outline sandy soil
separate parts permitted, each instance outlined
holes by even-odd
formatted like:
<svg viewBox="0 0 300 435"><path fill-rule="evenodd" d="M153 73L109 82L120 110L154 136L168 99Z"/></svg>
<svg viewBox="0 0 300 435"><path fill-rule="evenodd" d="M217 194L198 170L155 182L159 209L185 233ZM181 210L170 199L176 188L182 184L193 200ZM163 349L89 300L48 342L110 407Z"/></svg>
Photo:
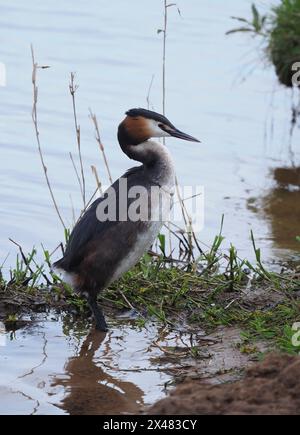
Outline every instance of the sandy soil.
<svg viewBox="0 0 300 435"><path fill-rule="evenodd" d="M235 383L213 386L202 383L204 382L187 381L174 390L169 397L159 402L148 410L148 414L161 415L186 415L190 414L197 415L286 415L300 415L300 357L273 354L268 356L264 361L248 369L244 379Z"/></svg>

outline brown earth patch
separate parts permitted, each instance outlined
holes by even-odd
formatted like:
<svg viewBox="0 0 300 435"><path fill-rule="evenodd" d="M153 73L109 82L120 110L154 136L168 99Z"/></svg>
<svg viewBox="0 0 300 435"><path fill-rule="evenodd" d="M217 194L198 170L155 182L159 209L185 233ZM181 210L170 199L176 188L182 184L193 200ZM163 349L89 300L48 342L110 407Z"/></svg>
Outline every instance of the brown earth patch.
<svg viewBox="0 0 300 435"><path fill-rule="evenodd" d="M161 415L276 415L300 415L300 358L294 356L271 354L262 362L248 369L244 379L231 384L215 385L208 385L200 381L187 381L174 390L169 397L160 401L148 410L148 414Z"/></svg>

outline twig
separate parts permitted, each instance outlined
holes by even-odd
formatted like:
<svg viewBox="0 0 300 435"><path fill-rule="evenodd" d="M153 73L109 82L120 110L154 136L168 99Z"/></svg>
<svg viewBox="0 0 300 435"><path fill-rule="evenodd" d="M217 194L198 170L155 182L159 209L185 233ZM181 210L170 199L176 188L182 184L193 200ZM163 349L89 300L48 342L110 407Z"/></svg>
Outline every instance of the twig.
<svg viewBox="0 0 300 435"><path fill-rule="evenodd" d="M82 216L92 203L94 199L95 198L97 193L99 190L99 188L97 187L91 197L87 203L85 207L82 211L80 217L82 217Z"/></svg>
<svg viewBox="0 0 300 435"><path fill-rule="evenodd" d="M70 198L72 213L73 222L73 226L75 226L76 222L76 216L75 209L71 193L69 196Z"/></svg>
<svg viewBox="0 0 300 435"><path fill-rule="evenodd" d="M24 253L23 249L21 245L12 239L10 237L9 240L11 242L18 247L20 253L25 265L27 269L31 274L31 276L25 280L29 283L31 280L36 274L36 272L31 268L30 263ZM38 271L38 272L45 280L48 286L49 285L51 284L51 282L46 275L42 270L42 266L40 267L38 266L34 260L34 258L32 258L32 260L37 267Z"/></svg>
<svg viewBox="0 0 300 435"><path fill-rule="evenodd" d="M100 132L96 115L92 113L91 109L89 110L90 114L90 117L94 125L95 129L95 138L98 144L103 157L104 162L108 175L109 180L112 185L113 181L109 167L107 158L105 152L104 146L101 139Z"/></svg>
<svg viewBox="0 0 300 435"><path fill-rule="evenodd" d="M185 223L188 236L189 252L189 259L191 259L193 254L193 241L192 237L193 233L192 226L192 222L180 193L179 184L177 176L176 176L175 180L175 184L177 193L181 207L182 211L182 213Z"/></svg>
<svg viewBox="0 0 300 435"><path fill-rule="evenodd" d="M97 187L101 195L103 194L101 181L100 181L97 169L93 164L91 167L91 168L96 180Z"/></svg>
<svg viewBox="0 0 300 435"><path fill-rule="evenodd" d="M34 125L35 132L38 148L40 159L44 173L46 181L51 197L53 203L57 214L65 230L66 228L54 196L54 195L47 172L47 168L44 159L41 146L40 139L40 135L38 127L37 103L38 101L38 88L36 83L37 75L37 69L40 68L44 69L49 67L47 66L39 66L35 61L33 46L31 45L32 64L33 66L32 76L33 92L33 99L32 118Z"/></svg>
<svg viewBox="0 0 300 435"><path fill-rule="evenodd" d="M163 40L163 113L165 116L166 106L166 45L167 35L168 15L168 9L167 0L164 0L164 19Z"/></svg>
<svg viewBox="0 0 300 435"><path fill-rule="evenodd" d="M71 151L69 154L72 164L74 171L76 175L77 181L78 181L82 196L83 194L82 185L80 177L72 154Z"/></svg>
<svg viewBox="0 0 300 435"><path fill-rule="evenodd" d="M227 310L235 303L237 299L233 299L225 308L225 310Z"/></svg>
<svg viewBox="0 0 300 435"><path fill-rule="evenodd" d="M162 97L163 115L165 115L166 109L166 44L167 36L168 14L168 9L167 0L164 0L164 26L162 31L163 33L163 48L162 69ZM166 227L168 230L168 237L170 254L171 256L172 250L172 241L169 223L166 223ZM163 137L163 143L165 146L166 140L165 142L165 137Z"/></svg>
<svg viewBox="0 0 300 435"><path fill-rule="evenodd" d="M6 262L9 257L10 254L8 253L0 266L0 275L1 273L1 272Z"/></svg>
<svg viewBox="0 0 300 435"><path fill-rule="evenodd" d="M148 90L147 97L146 96L147 103L147 107L149 111L150 108L150 95L152 87L154 80L155 76L153 73Z"/></svg>
<svg viewBox="0 0 300 435"><path fill-rule="evenodd" d="M65 252L63 243L61 242L49 255L51 257L60 249L62 253L62 255L64 255L64 251ZM46 250L44 248L43 245L42 246L44 251Z"/></svg>
<svg viewBox="0 0 300 435"><path fill-rule="evenodd" d="M72 98L72 102L74 119L75 128L76 132L76 136L78 152L80 164L81 174L81 183L80 183L83 202L84 208L86 204L86 194L85 179L83 163L82 155L81 150L81 142L80 125L78 125L77 117L76 104L75 94L78 89L78 85L75 84L75 73L72 72L70 76L69 90Z"/></svg>
<svg viewBox="0 0 300 435"><path fill-rule="evenodd" d="M135 311L144 319L146 319L145 316L141 315L143 314L133 306L125 295L120 289L119 292L122 297L126 303L129 307L130 308L134 311Z"/></svg>

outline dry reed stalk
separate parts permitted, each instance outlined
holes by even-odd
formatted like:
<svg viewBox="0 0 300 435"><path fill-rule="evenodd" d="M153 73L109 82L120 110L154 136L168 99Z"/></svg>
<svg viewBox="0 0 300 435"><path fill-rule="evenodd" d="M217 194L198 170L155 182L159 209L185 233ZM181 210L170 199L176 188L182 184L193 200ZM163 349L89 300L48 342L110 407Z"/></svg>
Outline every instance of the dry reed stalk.
<svg viewBox="0 0 300 435"><path fill-rule="evenodd" d="M66 228L54 195L48 175L47 167L45 163L40 140L40 135L38 125L38 114L37 109L38 97L37 74L37 70L40 69L50 68L47 66L40 66L36 63L35 59L33 46L31 44L31 52L33 69L32 72L33 97L32 118L34 126L38 149L39 155L43 170L50 195L55 209L59 219L65 231Z"/></svg>
<svg viewBox="0 0 300 435"><path fill-rule="evenodd" d="M81 141L80 126L78 123L77 119L76 100L75 96L76 92L77 91L79 86L75 84L75 73L72 72L70 76L69 88L72 100L73 114L74 118L74 122L76 134L76 138L79 158L80 163L81 177L81 181L79 177L79 179L82 198L83 200L83 205L85 209L86 203L86 187L84 171L82 154L81 149ZM76 172L77 174L77 169Z"/></svg>
<svg viewBox="0 0 300 435"><path fill-rule="evenodd" d="M175 181L176 189L182 212L183 217L185 222L186 229L188 237L189 245L189 260L192 258L194 246L193 248L193 238L192 240L193 229L191 217L189 215L183 200L180 193L179 184L177 176L176 175Z"/></svg>
<svg viewBox="0 0 300 435"><path fill-rule="evenodd" d="M164 24L162 32L163 32L163 44L162 67L162 99L163 115L165 115L166 109L166 45L167 37L168 15L168 7L167 0L163 0L164 2ZM168 231L168 238L170 255L172 255L172 240L170 228L168 221L165 225ZM165 138L163 138L163 144L165 145L166 143Z"/></svg>
<svg viewBox="0 0 300 435"><path fill-rule="evenodd" d="M78 170L75 163L72 153L70 152L69 154L75 174L80 188L81 194L83 193L82 188L82 186L80 176L78 172Z"/></svg>
<svg viewBox="0 0 300 435"><path fill-rule="evenodd" d="M113 181L110 170L109 166L104 147L103 143L101 139L99 127L96 115L92 113L91 109L89 110L90 114L90 117L94 125L95 129L95 138L98 144L103 157L104 162L107 172L109 180L112 185Z"/></svg>
<svg viewBox="0 0 300 435"><path fill-rule="evenodd" d="M28 281L35 275L35 271L31 268L30 263L28 260L28 259L24 253L23 249L21 245L15 241L13 239L9 238L9 241L13 243L14 245L18 247L20 254L28 271L32 274L31 275L28 279ZM47 284L47 285L51 285L51 281L50 281L45 273L41 270L40 271L41 275L45 280ZM35 265L37 265L34 260L33 261Z"/></svg>
<svg viewBox="0 0 300 435"><path fill-rule="evenodd" d="M165 116L166 108L166 44L167 36L168 16L168 7L167 0L164 0L164 18L163 39L163 61L162 59L163 67L163 103L162 101L163 107L163 113Z"/></svg>
<svg viewBox="0 0 300 435"><path fill-rule="evenodd" d="M93 165L92 164L91 168L96 180L97 188L102 196L103 193L102 188L102 184L99 177L97 170L97 168Z"/></svg>
<svg viewBox="0 0 300 435"><path fill-rule="evenodd" d="M94 192L90 198L87 202L85 207L82 211L80 217L82 216L92 203L93 201L96 197L97 193L99 190L98 185Z"/></svg>
<svg viewBox="0 0 300 435"><path fill-rule="evenodd" d="M163 56L162 60L163 72L163 81L162 85L163 89L163 113L165 116L166 106L166 45L167 39L168 17L168 8L176 6L176 3L172 3L168 4L167 0L163 0L164 2L164 26L162 30L163 34ZM186 209L184 202L181 197L179 188L179 184L177 176L175 178L175 183L177 195L179 200L182 212L183 217L185 222L186 230L188 236L189 246L189 258L192 259L193 255L193 237L197 246L197 247L201 249L198 243L196 243L196 237L193 228L191 219ZM172 252L171 237L170 228L168 223L167 227L169 231L169 236L170 252ZM179 15L181 15L179 8L177 8ZM163 142L165 145L165 138L163 138Z"/></svg>
<svg viewBox="0 0 300 435"><path fill-rule="evenodd" d="M73 226L75 226L76 222L76 216L74 204L73 201L71 193L70 196L69 194L70 200L72 212Z"/></svg>
<svg viewBox="0 0 300 435"><path fill-rule="evenodd" d="M148 90L146 99L147 103L147 108L149 111L150 107L150 96L154 80L155 76L154 74L153 74L150 82Z"/></svg>

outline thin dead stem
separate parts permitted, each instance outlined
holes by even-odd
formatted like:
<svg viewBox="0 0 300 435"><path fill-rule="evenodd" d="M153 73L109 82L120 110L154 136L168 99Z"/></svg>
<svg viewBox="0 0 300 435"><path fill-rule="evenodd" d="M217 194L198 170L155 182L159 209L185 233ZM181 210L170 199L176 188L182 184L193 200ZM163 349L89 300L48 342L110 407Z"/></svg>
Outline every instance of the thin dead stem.
<svg viewBox="0 0 300 435"><path fill-rule="evenodd" d="M37 110L38 96L37 75L37 71L39 68L44 69L49 67L47 66L40 66L36 63L35 59L33 46L31 45L32 64L33 66L32 74L33 94L33 99L32 118L34 126L35 132L38 148L39 155L43 170L50 195L55 209L61 223L66 230L65 225L55 198L48 175L47 167L44 160L40 139L40 135L38 125L38 115Z"/></svg>
<svg viewBox="0 0 300 435"><path fill-rule="evenodd" d="M92 203L96 196L98 191L99 191L99 188L97 187L87 203L85 207L82 211L80 217L82 216Z"/></svg>
<svg viewBox="0 0 300 435"><path fill-rule="evenodd" d="M73 201L71 193L70 196L69 194L70 200L72 212L73 226L75 226L76 222L76 216L74 204Z"/></svg>
<svg viewBox="0 0 300 435"><path fill-rule="evenodd" d="M167 0L164 0L164 26L162 31L163 33L163 52L162 67L163 71L162 75L163 77L162 81L163 95L163 113L165 116L166 108L166 53L168 22L168 8L176 6L176 3L172 3L168 4ZM198 248L200 248L198 243L196 241L196 237L192 225L192 221L188 213L180 194L178 179L176 175L175 179L175 183L177 194L180 204L186 228L188 238L189 252L189 259L192 259L193 253L193 238ZM170 252L172 252L171 235L169 224L166 224L169 231L169 236ZM177 8L179 15L181 15L181 11ZM165 138L163 138L163 142L165 146Z"/></svg>
<svg viewBox="0 0 300 435"><path fill-rule="evenodd" d="M147 108L149 111L151 103L150 100L150 96L154 80L155 76L154 73L151 78L151 79L148 90L146 99L147 103Z"/></svg>
<svg viewBox="0 0 300 435"><path fill-rule="evenodd" d="M83 193L82 189L82 185L79 173L74 160L72 153L70 152L69 154L75 174L76 174L76 178L77 178L81 193L81 194Z"/></svg>
<svg viewBox="0 0 300 435"><path fill-rule="evenodd" d="M164 19L163 40L163 113L165 116L166 106L166 44L167 36L168 16L168 9L167 0L164 0Z"/></svg>
<svg viewBox="0 0 300 435"><path fill-rule="evenodd" d="M21 245L15 241L13 239L9 238L9 241L13 243L14 245L18 247L20 254L23 260L26 267L31 274L31 276L26 280L29 282L35 274L35 271L31 268L30 263L27 258L25 254ZM40 270L41 275L45 280L47 284L47 285L51 285L51 281L48 279L47 275Z"/></svg>
<svg viewBox="0 0 300 435"><path fill-rule="evenodd" d="M192 234L193 236L192 222L191 218L189 215L184 202L182 198L180 193L179 184L177 176L176 175L175 182L176 188L178 199L179 199L183 217L185 222L188 239L189 245L189 260L190 260L193 253L193 241Z"/></svg>
<svg viewBox="0 0 300 435"><path fill-rule="evenodd" d="M101 195L103 194L101 181L100 180L97 169L93 164L91 167L91 168L96 180L97 187Z"/></svg>
<svg viewBox="0 0 300 435"><path fill-rule="evenodd" d="M84 208L86 205L86 187L84 171L82 154L81 149L81 137L80 126L77 119L76 100L75 96L76 92L77 91L79 86L75 84L75 73L72 72L70 76L69 90L72 98L72 102L74 119L75 128L76 132L76 136L78 152L80 164L81 175L80 186L83 202Z"/></svg>
<svg viewBox="0 0 300 435"><path fill-rule="evenodd" d="M99 127L96 115L90 109L89 111L90 113L90 117L94 125L95 129L95 138L98 144L103 157L104 162L107 172L110 183L113 183L113 181L109 167L108 162L105 151L104 146L101 139Z"/></svg>
<svg viewBox="0 0 300 435"><path fill-rule="evenodd" d="M163 38L163 47L162 68L162 97L163 115L165 115L166 109L166 46L167 36L168 14L168 7L167 0L164 0L164 17ZM169 244L170 256L172 253L172 240L171 233L169 225L169 223L166 223L166 227L168 231L168 240ZM163 144L165 145L166 143L165 138L163 138Z"/></svg>

